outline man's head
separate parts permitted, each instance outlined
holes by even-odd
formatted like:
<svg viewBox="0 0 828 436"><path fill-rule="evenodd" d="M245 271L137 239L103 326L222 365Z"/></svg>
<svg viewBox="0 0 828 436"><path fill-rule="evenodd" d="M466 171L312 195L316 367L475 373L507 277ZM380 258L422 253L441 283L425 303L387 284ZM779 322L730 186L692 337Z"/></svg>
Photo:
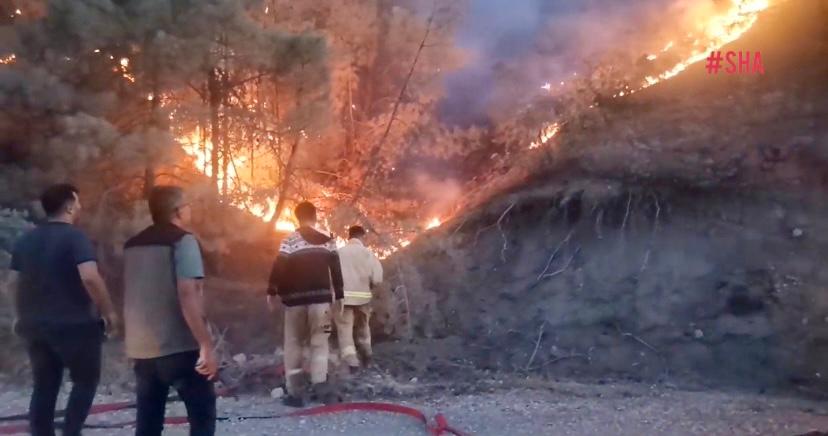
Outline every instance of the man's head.
<svg viewBox="0 0 828 436"><path fill-rule="evenodd" d="M350 227L348 231L349 235L349 239L357 239L362 240L366 234L366 230L363 227L356 225Z"/></svg>
<svg viewBox="0 0 828 436"><path fill-rule="evenodd" d="M302 226L306 225L311 226L316 224L317 219L315 206L309 202L302 202L298 204L294 210L294 213L301 227Z"/></svg>
<svg viewBox="0 0 828 436"><path fill-rule="evenodd" d="M154 224L173 224L184 227L189 225L191 221L191 208L185 197L183 189L176 186L157 186L152 189L148 201L150 211Z"/></svg>
<svg viewBox="0 0 828 436"><path fill-rule="evenodd" d="M81 209L81 205L77 188L70 184L57 184L49 187L42 194L40 200L48 219L64 221L71 223L76 222Z"/></svg>

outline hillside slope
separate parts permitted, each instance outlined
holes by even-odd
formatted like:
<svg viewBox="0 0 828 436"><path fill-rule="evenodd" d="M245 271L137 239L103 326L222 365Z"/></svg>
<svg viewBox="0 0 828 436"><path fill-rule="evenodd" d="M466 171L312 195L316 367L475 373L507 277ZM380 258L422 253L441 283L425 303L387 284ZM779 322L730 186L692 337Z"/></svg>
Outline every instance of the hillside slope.
<svg viewBox="0 0 828 436"><path fill-rule="evenodd" d="M530 157L500 185L504 193L456 217L386 262L393 288L383 296L377 327L391 336L409 337L422 347L394 347L401 366L428 374L437 366L456 369L458 361L478 368L535 373L769 386L820 380L828 359L828 271L823 264L828 252L828 87L827 1L801 0L782 3L766 12L754 28L727 50L762 50L767 72L760 76L711 76L698 64L682 75L628 99L619 99L571 123L544 159Z"/></svg>

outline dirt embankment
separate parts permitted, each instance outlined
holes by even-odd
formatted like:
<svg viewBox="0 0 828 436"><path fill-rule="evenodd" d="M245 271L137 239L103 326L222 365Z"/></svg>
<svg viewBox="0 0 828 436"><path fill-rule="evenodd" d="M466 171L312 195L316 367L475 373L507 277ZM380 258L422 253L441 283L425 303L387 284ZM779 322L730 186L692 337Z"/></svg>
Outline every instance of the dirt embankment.
<svg viewBox="0 0 828 436"><path fill-rule="evenodd" d="M828 65L823 55L828 48L825 1L781 2L733 50L761 49L766 62L773 62L765 76L713 78L694 68L687 74L570 122L546 156L529 166L530 179L445 224L386 262L391 286L382 298L376 327L391 336L413 339L413 347L394 346L401 367L427 374L442 368L470 367L561 376L608 377L754 386L819 385L828 373L828 269L825 264L828 245L828 85L824 80Z"/></svg>

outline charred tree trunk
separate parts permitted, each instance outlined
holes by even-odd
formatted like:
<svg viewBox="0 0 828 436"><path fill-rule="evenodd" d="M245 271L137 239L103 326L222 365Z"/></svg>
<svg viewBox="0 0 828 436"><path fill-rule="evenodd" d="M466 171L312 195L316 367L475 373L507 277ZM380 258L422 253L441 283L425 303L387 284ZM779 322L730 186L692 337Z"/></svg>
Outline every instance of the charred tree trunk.
<svg viewBox="0 0 828 436"><path fill-rule="evenodd" d="M159 107L158 88L158 73L157 66L153 65L151 72L151 94L148 96L150 105L150 128L158 128L161 124L158 112ZM148 153L144 176L144 197L148 199L155 185L156 174L154 158L152 153Z"/></svg>
<svg viewBox="0 0 828 436"><path fill-rule="evenodd" d="M387 44L387 37L390 31L393 4L392 0L377 0L376 18L378 23L375 43L376 51L374 59L367 73L367 77L363 77L360 81L361 95L360 103L362 112L369 117L375 116L383 110L376 107L374 103L381 99L379 94L383 86L385 76L384 71L387 66L386 62Z"/></svg>
<svg viewBox="0 0 828 436"><path fill-rule="evenodd" d="M286 163L280 175L279 195L274 213L270 223L275 223L280 217L285 206L286 198L290 191L291 186L291 181L297 160L299 147L301 140L301 132L293 132L294 138L289 151L289 155ZM300 85L296 92L296 106L301 106L301 98L303 93L303 89Z"/></svg>
<svg viewBox="0 0 828 436"><path fill-rule="evenodd" d="M223 99L221 92L221 88L218 68L214 68L209 72L208 81L208 89L210 109L210 127L211 156L210 160L211 168L211 175L214 190L218 188L218 174L220 169L219 154L219 147L221 135L221 130L219 120L219 112L221 103Z"/></svg>
<svg viewBox="0 0 828 436"><path fill-rule="evenodd" d="M283 173L276 206L272 222L275 223L280 217L285 206L285 201L291 186L291 180L294 169L301 138L298 134L291 145L290 154Z"/></svg>

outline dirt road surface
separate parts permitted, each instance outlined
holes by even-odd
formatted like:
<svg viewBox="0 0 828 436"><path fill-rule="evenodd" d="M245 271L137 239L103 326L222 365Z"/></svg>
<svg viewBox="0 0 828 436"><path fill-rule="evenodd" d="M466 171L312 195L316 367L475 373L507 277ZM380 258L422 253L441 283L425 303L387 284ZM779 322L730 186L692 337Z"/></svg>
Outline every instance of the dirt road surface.
<svg viewBox="0 0 828 436"><path fill-rule="evenodd" d="M744 392L714 392L690 391L626 383L595 385L575 383L555 383L541 388L512 388L483 393L459 395L445 394L422 397L410 402L397 399L387 400L421 409L429 418L440 412L446 416L450 424L468 434L485 435L797 435L816 430L828 430L828 403L804 399ZM218 435L303 435L418 436L427 434L420 422L407 416L376 413L348 413L328 416L271 420L233 420L218 423ZM289 411L278 401L265 396L245 395L240 398L219 399L219 416L267 415ZM3 385L0 391L0 414L6 415L26 411L29 390ZM126 411L90 417L91 424L124 422L133 419L134 412ZM99 395L96 403L132 400L129 391L112 395ZM87 435L131 435L132 429L87 431ZM182 404L172 403L168 408L168 416L183 416L185 412ZM166 428L166 435L187 435L187 427L179 425ZM60 404L66 402L64 392Z"/></svg>

